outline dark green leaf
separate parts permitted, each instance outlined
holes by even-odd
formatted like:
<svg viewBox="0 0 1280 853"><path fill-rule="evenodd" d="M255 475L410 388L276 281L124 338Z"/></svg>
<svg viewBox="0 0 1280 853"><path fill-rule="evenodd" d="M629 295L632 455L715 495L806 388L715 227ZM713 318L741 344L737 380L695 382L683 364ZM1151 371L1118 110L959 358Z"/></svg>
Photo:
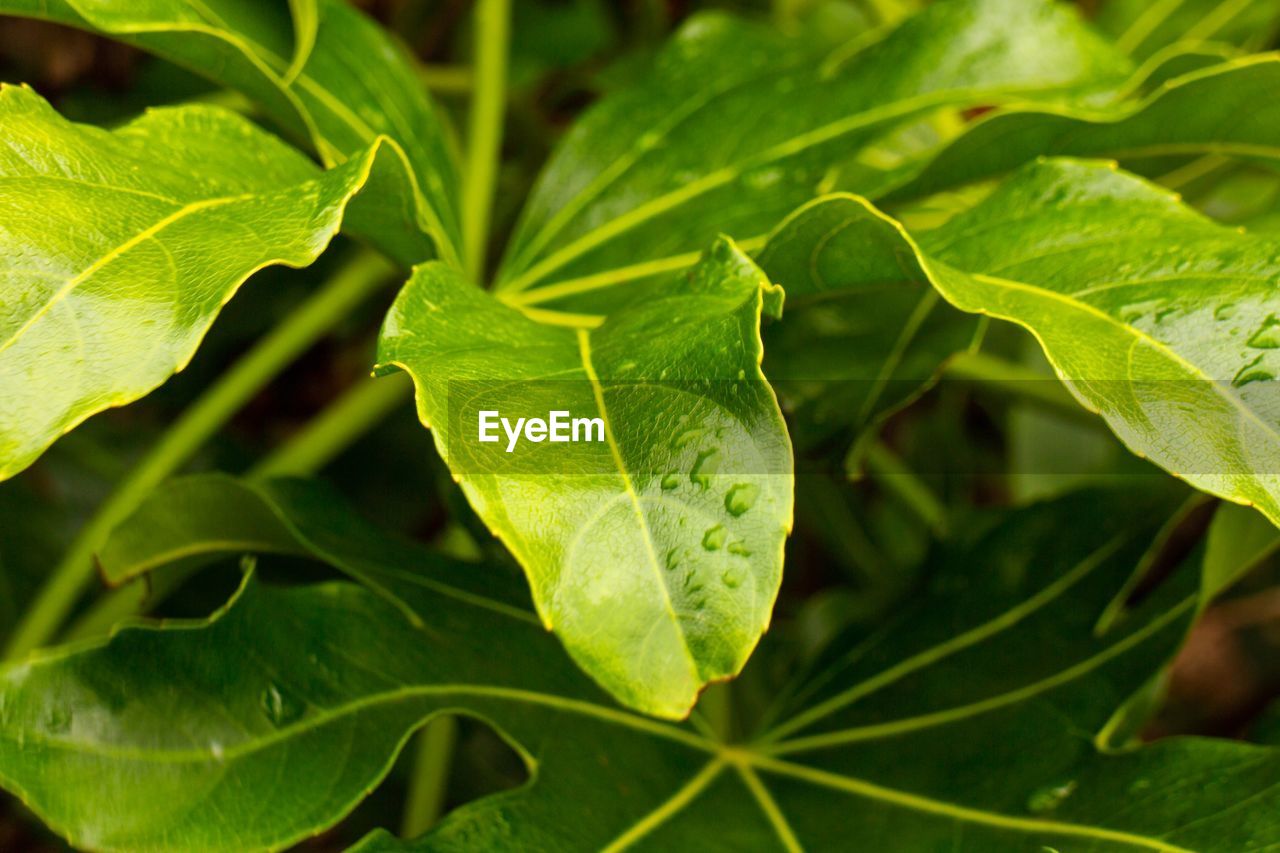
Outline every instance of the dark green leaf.
<svg viewBox="0 0 1280 853"><path fill-rule="evenodd" d="M978 123L901 181L903 185L880 197L884 203L896 203L998 176L1040 156L1067 155L1107 157L1124 162L1148 158L1209 154L1232 156L1274 165L1280 162L1280 147L1275 143L1280 122L1280 103L1272 96L1280 85L1280 58L1266 54L1234 60L1175 79L1142 101L1122 101L1110 106L1085 110L1066 108L1046 109L1034 107L1004 111Z"/></svg>
<svg viewBox="0 0 1280 853"><path fill-rule="evenodd" d="M1169 508L1128 492L1093 492L1015 513L970 549L944 557L915 609L861 642L839 643L799 689L782 695L775 721L747 743L726 744L693 728L660 723L615 708L578 674L535 623L411 578L433 575L396 565L394 594L422 619L418 629L382 597L341 582L280 591L250 581L231 606L207 623L125 628L104 643L57 652L0 674L0 778L73 843L104 850L239 849L286 845L335 822L381 779L408 733L442 709L470 713L496 726L523 757L532 779L525 787L461 807L415 846L425 849L619 849L633 845L686 850L712 836L729 847L811 848L1007 850L1074 849L1240 851L1274 840L1280 761L1271 750L1230 742L1175 738L1112 755L1100 750L1114 712L1176 647L1196 602L1193 560L1100 637L1092 628L1152 535L1142 518L1157 518ZM393 838L369 838L365 849L397 849Z"/></svg>
<svg viewBox="0 0 1280 853"><path fill-rule="evenodd" d="M975 344L981 327L979 319L954 310L943 301L913 253L900 226L853 196L826 196L798 210L773 233L757 259L768 277L787 291L787 321L770 327L766 337L767 371L789 409L806 408L822 436L851 427L859 435L918 396L933 381L945 359Z"/></svg>
<svg viewBox="0 0 1280 853"><path fill-rule="evenodd" d="M562 299L689 265L717 233L728 233L753 248L786 213L813 197L831 169L892 128L946 106L988 105L1034 94L1048 97L1114 85L1129 66L1064 6L1040 0L954 0L933 5L880 40L856 42L825 56L815 56L805 47L724 17L704 16L689 22L663 51L643 85L609 96L581 119L552 158L530 200L499 275L500 289L511 299L528 303Z"/></svg>

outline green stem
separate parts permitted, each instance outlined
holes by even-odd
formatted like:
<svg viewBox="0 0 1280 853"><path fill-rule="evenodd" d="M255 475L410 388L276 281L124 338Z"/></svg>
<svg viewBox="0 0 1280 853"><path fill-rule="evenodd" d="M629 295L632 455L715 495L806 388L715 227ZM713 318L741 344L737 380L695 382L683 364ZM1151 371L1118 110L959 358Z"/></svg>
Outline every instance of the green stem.
<svg viewBox="0 0 1280 853"><path fill-rule="evenodd" d="M509 34L510 0L477 0L474 23L475 85L469 118L468 153L463 184L463 240L468 274L478 283L483 276L494 190L500 155L506 99L506 71Z"/></svg>
<svg viewBox="0 0 1280 853"><path fill-rule="evenodd" d="M426 87L434 93L448 95L458 95L470 93L474 79L471 69L459 66L437 65L419 65L418 70L419 78Z"/></svg>
<svg viewBox="0 0 1280 853"><path fill-rule="evenodd" d="M947 378L968 381L1005 395L1019 398L1097 424L1097 418L1081 406L1056 377L1048 376L1016 363L981 353L966 353L957 354L945 367L944 373Z"/></svg>
<svg viewBox="0 0 1280 853"><path fill-rule="evenodd" d="M435 824L444 809L448 779L457 733L457 722L452 716L434 718L416 737L416 745L401 831L401 838L411 839L423 834Z"/></svg>
<svg viewBox="0 0 1280 853"><path fill-rule="evenodd" d="M947 535L947 511L945 506L902 460L880 441L875 441L868 449L865 459L868 472L878 483L921 519L939 538Z"/></svg>
<svg viewBox="0 0 1280 853"><path fill-rule="evenodd" d="M304 476L319 470L359 438L379 423L393 410L412 398L413 386L406 374L396 373L383 378L360 381L316 417L302 430L253 467L247 474L248 478L261 479L282 476Z"/></svg>
<svg viewBox="0 0 1280 853"><path fill-rule="evenodd" d="M377 255L362 252L337 272L329 282L251 350L192 405L121 482L77 536L16 629L4 654L9 659L20 657L52 640L93 577L93 557L113 528L135 511L151 491L182 464L258 391L386 280L393 268Z"/></svg>

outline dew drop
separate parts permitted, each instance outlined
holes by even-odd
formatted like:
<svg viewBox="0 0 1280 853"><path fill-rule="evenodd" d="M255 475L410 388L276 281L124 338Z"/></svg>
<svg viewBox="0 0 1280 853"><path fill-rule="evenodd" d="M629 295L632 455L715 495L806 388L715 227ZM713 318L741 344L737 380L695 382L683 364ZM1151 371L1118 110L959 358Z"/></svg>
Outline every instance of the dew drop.
<svg viewBox="0 0 1280 853"><path fill-rule="evenodd" d="M1214 309L1213 315L1215 320L1222 321L1229 319L1235 315L1237 308L1236 303L1227 302L1219 305Z"/></svg>
<svg viewBox="0 0 1280 853"><path fill-rule="evenodd" d="M702 547L708 551L715 551L721 549L725 544L727 537L727 530L721 525L715 525L705 531L702 541Z"/></svg>
<svg viewBox="0 0 1280 853"><path fill-rule="evenodd" d="M724 571L721 576L721 580L725 586L731 589L736 589L741 585L744 575L742 571L734 568L729 568Z"/></svg>
<svg viewBox="0 0 1280 853"><path fill-rule="evenodd" d="M1264 356L1260 354L1239 370L1231 382L1233 386L1239 388L1256 381L1269 381L1274 379L1273 373L1261 365Z"/></svg>
<svg viewBox="0 0 1280 853"><path fill-rule="evenodd" d="M1077 786L1076 781L1069 781L1064 783L1048 786L1039 789L1032 793L1028 799L1027 804L1028 810L1036 814L1041 814L1055 810L1069 797L1073 794Z"/></svg>
<svg viewBox="0 0 1280 853"><path fill-rule="evenodd" d="M706 488L710 483L710 479L718 464L719 450L715 448L700 450L689 474L690 481L700 488Z"/></svg>
<svg viewBox="0 0 1280 853"><path fill-rule="evenodd" d="M674 490L679 484L681 478L677 472L669 472L661 479L661 488L666 491Z"/></svg>
<svg viewBox="0 0 1280 853"><path fill-rule="evenodd" d="M733 486L726 494L724 502L727 512L736 517L743 515L752 508L759 494L759 486L753 483L741 483Z"/></svg>
<svg viewBox="0 0 1280 853"><path fill-rule="evenodd" d="M1247 341L1248 346L1261 349L1271 349L1280 348L1280 319L1274 314L1269 314L1263 323L1251 336Z"/></svg>
<svg viewBox="0 0 1280 853"><path fill-rule="evenodd" d="M694 429L692 430L687 430L679 434L673 441L673 447L678 448L682 448L699 439L705 434L705 430L701 429Z"/></svg>
<svg viewBox="0 0 1280 853"><path fill-rule="evenodd" d="M665 566L668 571L674 571L679 565L685 559L686 555L683 549L677 548L673 548L666 554Z"/></svg>
<svg viewBox="0 0 1280 853"><path fill-rule="evenodd" d="M262 692L260 696L260 708L271 723L278 728L287 725L300 717L304 710L303 705L275 683L270 683Z"/></svg>
<svg viewBox="0 0 1280 853"><path fill-rule="evenodd" d="M751 552L742 541L736 541L728 544L727 551L730 553L737 556L747 557L751 556Z"/></svg>

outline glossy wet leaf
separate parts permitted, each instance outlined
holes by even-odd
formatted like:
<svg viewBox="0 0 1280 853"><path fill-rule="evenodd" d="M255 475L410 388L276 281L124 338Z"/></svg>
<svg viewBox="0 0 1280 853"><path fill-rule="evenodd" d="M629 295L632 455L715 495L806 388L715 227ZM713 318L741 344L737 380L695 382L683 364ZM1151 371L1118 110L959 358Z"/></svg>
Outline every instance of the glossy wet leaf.
<svg viewBox="0 0 1280 853"><path fill-rule="evenodd" d="M408 371L417 386L419 415L477 512L524 566L543 622L557 632L574 658L622 702L660 716L683 717L705 683L737 673L767 626L782 570L782 543L792 519L791 447L773 394L759 370L761 311L777 314L782 294L734 244L721 239L693 270L647 292L645 300L589 329L539 322L471 285L452 269L436 262L419 268L389 313L380 339L379 362ZM551 411L601 421L594 440L513 445L501 429L493 443L479 443L479 419L483 410L509 418L548 418Z"/></svg>
<svg viewBox="0 0 1280 853"><path fill-rule="evenodd" d="M339 228L346 205L384 166L377 147L323 174L303 156L236 115L205 106L155 110L113 132L67 122L28 88L5 87L0 94L7 146L0 152L0 214L6 224L0 235L0 267L5 295L0 311L0 479L28 466L48 445L91 414L138 399L186 365L219 310L251 273L271 263L302 267L317 259Z"/></svg>
<svg viewBox="0 0 1280 853"><path fill-rule="evenodd" d="M1280 327L1273 291L1280 264L1280 242L1218 225L1184 206L1175 195L1100 163L1050 159L1024 168L984 201L936 230L920 233L918 245L904 237L903 249L917 254L938 290L958 308L1014 322L1034 333L1058 375L1087 409L1098 411L1127 447L1203 490L1236 502L1251 504L1280 524L1280 398L1276 392Z"/></svg>
<svg viewBox="0 0 1280 853"><path fill-rule="evenodd" d="M727 745L689 726L657 722L615 707L575 669L531 618L446 593L427 568L386 566L404 609L349 583L276 590L251 581L233 603L210 622L122 630L107 642L53 654L0 673L0 778L71 842L101 850L238 849L286 845L334 823L382 778L408 733L441 709L472 714L498 728L522 757L531 777L526 786L461 807L415 845L376 834L361 849L550 849L640 846L687 850L711 833L730 847L830 849L848 845L851 831L870 849L1076 849L1237 851L1274 837L1280 760L1272 750L1226 741L1176 738L1110 755L1101 749L1112 713L1176 648L1197 597L1192 560L1110 631L1097 637L1091 628L1150 540L1149 524L1170 507L1126 492L1091 492L1013 514L970 549L942 556L915 607L862 643L857 636L836 642L810 676L779 696L777 712L752 743ZM418 613L423 627L413 627L403 609Z"/></svg>
<svg viewBox="0 0 1280 853"><path fill-rule="evenodd" d="M1280 58L1266 54L1238 59L1180 77L1141 100L1124 100L1108 106L1085 109L1066 107L1050 109L1031 107L1003 111L981 121L942 148L930 161L905 169L897 189L879 195L884 203L899 203L1001 175L1041 156L1066 155L1111 158L1126 163L1200 155L1220 155L1273 165L1280 163L1280 147L1276 143L1280 120L1280 106L1272 95L1280 85Z"/></svg>
<svg viewBox="0 0 1280 853"><path fill-rule="evenodd" d="M311 144L328 166L359 157L367 148L385 137L393 163L375 175L370 191L354 204L348 227L406 265L434 256L457 259L457 178L446 130L415 73L409 54L380 27L342 0L301 0L289 3L254 0L205 0L199 4L169 0L0 0L0 13L42 18L97 32L140 47L241 92L257 102L270 117Z"/></svg>
<svg viewBox="0 0 1280 853"><path fill-rule="evenodd" d="M608 97L582 118L553 155L529 201L499 274L499 288L515 300L600 306L602 288L687 265L720 232L754 246L792 209L813 197L831 169L892 128L945 106L987 105L1033 94L1049 97L1114 85L1129 65L1063 5L1035 0L957 0L935 4L882 39L848 45L828 55L815 55L804 45L722 16L701 16L688 23L662 52L643 84Z"/></svg>

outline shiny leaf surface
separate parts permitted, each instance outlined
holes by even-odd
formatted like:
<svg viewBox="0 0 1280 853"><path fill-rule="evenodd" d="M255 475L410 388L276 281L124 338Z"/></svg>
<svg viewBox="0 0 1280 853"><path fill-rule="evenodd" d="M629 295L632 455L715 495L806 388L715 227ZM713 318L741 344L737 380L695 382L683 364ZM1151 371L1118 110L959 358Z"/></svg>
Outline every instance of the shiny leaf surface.
<svg viewBox="0 0 1280 853"><path fill-rule="evenodd" d="M452 269L438 263L420 267L389 313L380 340L379 362L408 371L417 386L419 415L478 513L525 567L539 612L581 665L624 703L661 716L683 717L706 682L736 674L767 625L781 577L783 540L791 524L792 486L790 444L773 394L759 370L761 311L778 312L781 294L735 245L722 239L693 270L593 329L541 323L473 287ZM511 418L547 418L552 410L600 422L595 440L559 444L527 444L517 453L502 432L492 445L478 442L481 411Z"/></svg>
<svg viewBox="0 0 1280 853"><path fill-rule="evenodd" d="M153 111L112 133L66 121L28 88L4 87L0 95L7 144L0 153L0 216L6 224L0 238L5 296L0 311L0 479L24 469L54 440L94 413L138 399L186 365L219 310L251 273L270 264L309 265L325 248L340 226L346 204L364 187L380 158L376 148L324 174L304 157L238 116L211 108L189 107Z"/></svg>

